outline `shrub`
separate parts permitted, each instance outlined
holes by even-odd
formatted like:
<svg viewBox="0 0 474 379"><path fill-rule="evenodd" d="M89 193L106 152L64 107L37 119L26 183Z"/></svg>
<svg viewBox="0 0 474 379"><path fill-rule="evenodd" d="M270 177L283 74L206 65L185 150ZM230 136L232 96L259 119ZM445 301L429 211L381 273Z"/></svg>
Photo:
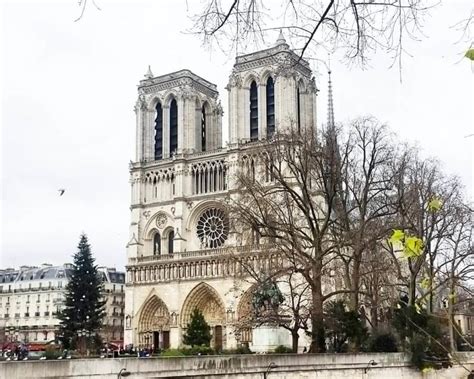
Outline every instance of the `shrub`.
<svg viewBox="0 0 474 379"><path fill-rule="evenodd" d="M293 353L293 352L292 348L282 345L280 345L275 348L274 353L278 354L282 354Z"/></svg>
<svg viewBox="0 0 474 379"><path fill-rule="evenodd" d="M186 355L179 349L168 349L161 352L160 356L167 357L181 357Z"/></svg>
<svg viewBox="0 0 474 379"><path fill-rule="evenodd" d="M373 336L370 340L369 345L369 352L398 352L397 342L395 336L391 333L384 333Z"/></svg>
<svg viewBox="0 0 474 379"><path fill-rule="evenodd" d="M46 357L46 359L56 359L62 355L62 354L60 351L53 347L48 346L43 354L43 357Z"/></svg>
<svg viewBox="0 0 474 379"><path fill-rule="evenodd" d="M212 355L215 353L213 349L208 346L202 345L200 346L194 346L190 348L186 349L181 349L182 352L186 355Z"/></svg>
<svg viewBox="0 0 474 379"><path fill-rule="evenodd" d="M234 349L227 349L222 351L222 354L225 355L230 355L249 354L253 354L253 353L248 346L241 346Z"/></svg>

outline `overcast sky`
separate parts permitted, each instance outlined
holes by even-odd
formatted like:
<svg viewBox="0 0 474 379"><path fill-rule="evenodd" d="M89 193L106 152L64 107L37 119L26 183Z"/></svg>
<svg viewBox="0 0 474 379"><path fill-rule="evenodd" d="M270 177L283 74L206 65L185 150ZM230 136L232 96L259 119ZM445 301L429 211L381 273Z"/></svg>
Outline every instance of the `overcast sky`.
<svg viewBox="0 0 474 379"><path fill-rule="evenodd" d="M38 265L44 262L59 264L70 261L82 232L87 232L98 264L123 268L126 262L126 244L128 240L129 202L128 163L133 156L135 119L133 107L137 95L136 86L150 64L155 76L187 68L217 85L223 105L227 110L227 94L224 90L234 59L216 50L203 49L199 38L182 32L190 27L185 0L159 1L127 1L95 0L102 10L88 8L81 22L73 22L80 12L76 1L15 1L1 1L0 59L1 129L1 243L0 268L23 265ZM419 43L411 42L405 45L413 57L405 57L402 84L397 69L389 69L390 59L381 52L373 57L369 68L348 67L334 59L332 64L336 120L342 122L361 115L372 114L389 125L401 138L418 144L424 155L439 157L446 172L460 176L466 186L467 196L472 199L474 137L463 138L474 131L473 71L470 61L461 58L467 44L455 44L460 35L449 26L466 17L470 11L471 0L448 0L425 20L425 39ZM319 125L326 120L327 76L320 66L317 81L320 92L318 103ZM66 188L64 196L59 197L58 188ZM226 113L223 128L228 127Z"/></svg>

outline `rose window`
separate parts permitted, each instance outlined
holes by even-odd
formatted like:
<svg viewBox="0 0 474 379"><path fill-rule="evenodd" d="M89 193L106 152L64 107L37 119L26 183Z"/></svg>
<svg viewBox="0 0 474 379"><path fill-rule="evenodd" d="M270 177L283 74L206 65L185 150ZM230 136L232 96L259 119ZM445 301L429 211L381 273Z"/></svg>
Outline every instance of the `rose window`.
<svg viewBox="0 0 474 379"><path fill-rule="evenodd" d="M197 233L198 237L206 249L207 248L216 248L223 245L228 236L229 228L229 222L224 210L217 208L210 208L203 212L198 221L197 226Z"/></svg>

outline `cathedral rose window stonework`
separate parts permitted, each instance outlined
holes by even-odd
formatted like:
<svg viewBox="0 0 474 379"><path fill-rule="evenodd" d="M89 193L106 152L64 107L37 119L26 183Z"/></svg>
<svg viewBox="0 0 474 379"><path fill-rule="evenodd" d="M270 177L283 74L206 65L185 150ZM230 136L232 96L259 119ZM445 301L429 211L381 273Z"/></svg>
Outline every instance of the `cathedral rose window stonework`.
<svg viewBox="0 0 474 379"><path fill-rule="evenodd" d="M197 235L201 242L204 248L214 248L221 247L228 238L229 228L229 224L228 217L222 209L216 208L209 208L202 213L197 223Z"/></svg>

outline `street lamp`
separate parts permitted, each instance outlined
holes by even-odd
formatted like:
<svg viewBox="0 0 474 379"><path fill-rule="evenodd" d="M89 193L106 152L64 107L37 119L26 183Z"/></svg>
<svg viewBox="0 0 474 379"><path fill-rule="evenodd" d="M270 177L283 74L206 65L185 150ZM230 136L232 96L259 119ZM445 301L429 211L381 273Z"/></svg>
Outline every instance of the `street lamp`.
<svg viewBox="0 0 474 379"><path fill-rule="evenodd" d="M118 374L117 377L119 379L123 377L127 377L127 376L131 375L131 372L127 371L126 368L122 368Z"/></svg>
<svg viewBox="0 0 474 379"><path fill-rule="evenodd" d="M373 366L376 366L378 363L376 361L372 360L370 360L364 370L364 374L366 374L369 369Z"/></svg>
<svg viewBox="0 0 474 379"><path fill-rule="evenodd" d="M263 373L264 379L267 379L269 372L273 369L277 368L278 366L273 362L271 362L268 366L266 372Z"/></svg>

